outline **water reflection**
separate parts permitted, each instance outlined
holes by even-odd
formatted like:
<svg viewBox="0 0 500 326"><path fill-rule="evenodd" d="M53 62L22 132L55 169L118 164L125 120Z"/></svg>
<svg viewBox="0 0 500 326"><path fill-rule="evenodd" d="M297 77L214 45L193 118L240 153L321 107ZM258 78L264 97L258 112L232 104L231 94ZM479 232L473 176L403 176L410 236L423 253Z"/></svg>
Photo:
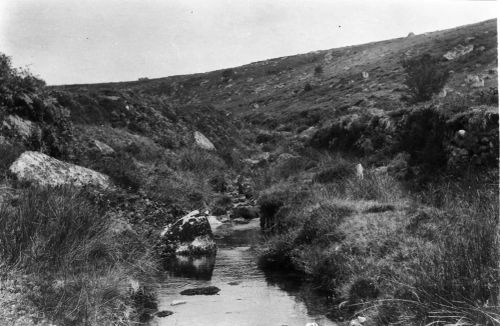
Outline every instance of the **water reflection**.
<svg viewBox="0 0 500 326"><path fill-rule="evenodd" d="M205 280L209 281L212 277L215 265L216 259L216 254L208 256L194 257L182 256L178 256L167 264L165 265L165 269L170 276L177 277L181 277L193 279L198 280Z"/></svg>
<svg viewBox="0 0 500 326"><path fill-rule="evenodd" d="M218 239L218 251L216 256L200 258L179 258L169 267L170 271L163 275L161 290L159 288L160 309L171 310L175 313L163 319L156 320L157 325L223 325L260 326L277 325L302 326L309 322L316 322L321 326L336 325L325 317L329 306L329 298L320 293L296 274L264 270L258 266L258 255L251 247L261 239L258 220L249 225L229 227L224 226L215 232ZM221 288L219 295L186 297L179 294L183 289L211 285ZM175 300L187 300L186 304L175 306L169 306Z"/></svg>

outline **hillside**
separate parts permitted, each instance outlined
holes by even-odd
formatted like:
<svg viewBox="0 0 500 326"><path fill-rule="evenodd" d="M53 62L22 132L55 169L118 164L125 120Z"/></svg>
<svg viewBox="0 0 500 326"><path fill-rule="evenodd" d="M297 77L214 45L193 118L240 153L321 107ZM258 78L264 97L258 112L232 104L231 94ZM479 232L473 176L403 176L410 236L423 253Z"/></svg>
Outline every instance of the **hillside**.
<svg viewBox="0 0 500 326"><path fill-rule="evenodd" d="M20 284L19 299L57 324L125 325L147 320L158 309L147 306L154 298L153 270L165 265L188 240L190 251L200 236L171 231L175 225L190 218L206 220L204 214L185 215L194 210L207 211L221 223L247 223L258 216L266 241L257 247L263 269L292 270L322 289L332 298L328 318L342 325L362 316L368 325L478 324L493 325L499 323L498 294L498 65L497 20L489 21L426 34L272 59L208 73L115 83L48 86L28 73L12 68L7 57L2 56L0 87L1 209L3 220L0 229L15 231L0 233L7 279L24 275L29 282ZM432 88L425 98L417 98L411 87L411 59L418 63L417 78L442 76L443 84ZM83 293L94 299L82 304L78 299ZM29 295L32 285L47 291ZM213 239L210 228L201 235ZM60 298L67 300L67 308L59 305ZM140 291L132 284L141 283ZM31 223L40 219L48 223Z"/></svg>

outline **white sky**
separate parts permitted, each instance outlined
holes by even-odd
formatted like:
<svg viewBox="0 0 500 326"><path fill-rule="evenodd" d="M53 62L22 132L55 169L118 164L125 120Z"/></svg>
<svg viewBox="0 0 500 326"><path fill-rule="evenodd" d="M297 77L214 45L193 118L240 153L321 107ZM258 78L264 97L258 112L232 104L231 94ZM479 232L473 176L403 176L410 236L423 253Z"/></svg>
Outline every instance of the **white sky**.
<svg viewBox="0 0 500 326"><path fill-rule="evenodd" d="M101 0L0 0L0 51L12 57L15 66L28 66L31 71L51 84L85 83L134 80L140 77L152 78L214 70L276 57L405 36L410 32L420 33L458 26L498 17L497 1L332 0Z"/></svg>

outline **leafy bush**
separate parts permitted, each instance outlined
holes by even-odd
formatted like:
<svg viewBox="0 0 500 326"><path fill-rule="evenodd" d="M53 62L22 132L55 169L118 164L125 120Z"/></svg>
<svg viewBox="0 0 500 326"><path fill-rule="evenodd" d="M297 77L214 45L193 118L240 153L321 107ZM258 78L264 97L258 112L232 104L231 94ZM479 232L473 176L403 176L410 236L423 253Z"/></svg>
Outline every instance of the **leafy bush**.
<svg viewBox="0 0 500 326"><path fill-rule="evenodd" d="M0 104L7 106L12 106L12 96L19 94L22 92L31 93L37 91L45 86L45 82L42 80L34 76L26 69L17 69L12 67L11 58L0 52Z"/></svg>
<svg viewBox="0 0 500 326"><path fill-rule="evenodd" d="M419 102L431 99L432 95L438 93L444 86L449 76L448 72L445 68L440 66L438 59L434 58L430 54L426 54L414 58L402 59L401 63L406 73L404 84L407 86L411 102Z"/></svg>
<svg viewBox="0 0 500 326"><path fill-rule="evenodd" d="M319 66L316 66L314 70L315 74L319 74L323 73L323 67L321 65L317 65Z"/></svg>

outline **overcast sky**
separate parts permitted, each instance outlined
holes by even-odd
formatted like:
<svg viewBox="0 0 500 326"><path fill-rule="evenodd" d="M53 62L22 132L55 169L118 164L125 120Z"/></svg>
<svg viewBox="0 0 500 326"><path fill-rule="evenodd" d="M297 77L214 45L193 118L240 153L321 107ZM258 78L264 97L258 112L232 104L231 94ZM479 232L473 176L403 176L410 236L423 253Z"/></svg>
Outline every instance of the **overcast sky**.
<svg viewBox="0 0 500 326"><path fill-rule="evenodd" d="M343 1L321 0L106 0L0 0L0 51L12 57L15 66L28 66L31 71L51 84L83 83L134 80L140 77L152 78L207 71L240 65L265 59L404 36L410 32L421 33L477 22L496 17L498 7L495 1L349 0Z"/></svg>

